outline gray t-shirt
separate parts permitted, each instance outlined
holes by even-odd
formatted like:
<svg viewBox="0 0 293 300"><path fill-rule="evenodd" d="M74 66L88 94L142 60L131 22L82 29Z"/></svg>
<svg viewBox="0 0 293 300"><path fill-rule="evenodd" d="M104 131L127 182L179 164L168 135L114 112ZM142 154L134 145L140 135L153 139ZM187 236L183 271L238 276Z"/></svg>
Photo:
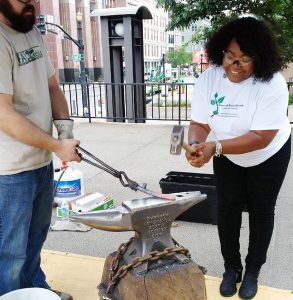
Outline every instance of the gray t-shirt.
<svg viewBox="0 0 293 300"><path fill-rule="evenodd" d="M52 135L52 113L48 85L48 79L54 75L54 69L49 59L39 31L35 28L26 34L20 33L1 23L0 25L0 94L8 94L13 96L13 103L15 110L46 132ZM36 169L49 164L52 158L50 151L30 146L17 141L0 131L0 175L15 174L24 171Z"/></svg>

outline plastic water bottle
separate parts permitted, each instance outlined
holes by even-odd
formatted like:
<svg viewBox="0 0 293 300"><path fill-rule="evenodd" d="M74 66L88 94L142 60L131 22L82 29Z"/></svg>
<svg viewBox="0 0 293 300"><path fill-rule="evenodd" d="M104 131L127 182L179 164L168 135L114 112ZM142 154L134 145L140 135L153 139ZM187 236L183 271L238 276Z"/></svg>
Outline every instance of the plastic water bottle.
<svg viewBox="0 0 293 300"><path fill-rule="evenodd" d="M61 170L55 171L54 178L54 183L55 193L54 202L61 206L64 199L68 202L77 198L84 195L84 183L83 176L82 172L78 169L74 163L70 163L66 170Z"/></svg>
<svg viewBox="0 0 293 300"><path fill-rule="evenodd" d="M62 203L60 208L61 216L61 220L64 221L69 221L69 205L66 199L64 198L62 201Z"/></svg>

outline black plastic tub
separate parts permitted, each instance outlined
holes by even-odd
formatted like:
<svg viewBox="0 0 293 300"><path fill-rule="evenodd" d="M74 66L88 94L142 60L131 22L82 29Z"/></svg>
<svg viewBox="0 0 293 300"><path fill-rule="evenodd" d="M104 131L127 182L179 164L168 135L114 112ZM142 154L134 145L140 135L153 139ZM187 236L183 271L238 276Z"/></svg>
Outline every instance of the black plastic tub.
<svg viewBox="0 0 293 300"><path fill-rule="evenodd" d="M215 179L213 174L194 173L182 172L176 172L172 171L172 172L167 173L165 177L161 179L159 183L161 188L162 192L167 194L171 193L191 191L199 191L203 194L207 194L207 199L195 205L180 215L177 220L192 222L211 224L216 225L217 223L217 199L216 190Z"/></svg>

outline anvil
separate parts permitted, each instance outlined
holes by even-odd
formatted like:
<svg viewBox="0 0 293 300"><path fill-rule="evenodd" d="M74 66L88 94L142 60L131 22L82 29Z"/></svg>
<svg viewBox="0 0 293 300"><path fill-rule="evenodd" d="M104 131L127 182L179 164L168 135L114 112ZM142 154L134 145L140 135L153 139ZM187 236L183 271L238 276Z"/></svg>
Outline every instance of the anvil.
<svg viewBox="0 0 293 300"><path fill-rule="evenodd" d="M74 214L70 215L70 220L77 221L97 229L109 231L135 231L135 235L134 239L123 256L123 260L128 264L137 257L143 257L147 255L152 251L162 251L166 248L175 246L170 233L172 223L178 216L189 208L207 198L206 194L202 194L198 191L193 192L184 192L171 194L177 197L175 201L169 201L154 197L124 201L121 205L114 209L110 209L102 211ZM184 254L177 254L169 258L186 264L189 260ZM146 263L134 269L139 274L146 272L148 268L148 264Z"/></svg>

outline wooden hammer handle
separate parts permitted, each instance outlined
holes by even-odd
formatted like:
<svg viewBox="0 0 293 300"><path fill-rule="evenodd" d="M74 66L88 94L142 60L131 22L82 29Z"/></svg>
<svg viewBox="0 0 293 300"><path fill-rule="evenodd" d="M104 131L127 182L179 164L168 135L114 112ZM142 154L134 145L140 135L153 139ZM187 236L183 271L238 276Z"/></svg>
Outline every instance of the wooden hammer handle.
<svg viewBox="0 0 293 300"><path fill-rule="evenodd" d="M192 154L196 153L195 152L195 149L191 146L185 142L183 141L182 147L188 152Z"/></svg>

